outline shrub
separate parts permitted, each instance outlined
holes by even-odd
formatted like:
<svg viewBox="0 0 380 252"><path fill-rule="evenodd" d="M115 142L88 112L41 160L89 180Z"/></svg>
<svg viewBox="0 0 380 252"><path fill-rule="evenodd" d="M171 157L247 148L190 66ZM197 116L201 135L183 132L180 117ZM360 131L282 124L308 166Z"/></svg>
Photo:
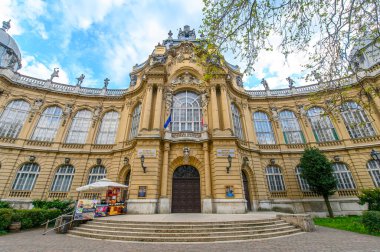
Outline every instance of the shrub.
<svg viewBox="0 0 380 252"><path fill-rule="evenodd" d="M12 208L9 202L4 201L0 201L0 209L5 208L9 208L7 209Z"/></svg>
<svg viewBox="0 0 380 252"><path fill-rule="evenodd" d="M8 228L12 221L12 216L13 210L11 209L7 209L3 208L5 209L0 209L0 230L6 230Z"/></svg>
<svg viewBox="0 0 380 252"><path fill-rule="evenodd" d="M362 222L366 229L370 232L380 232L380 211L365 211L363 214L362 218Z"/></svg>
<svg viewBox="0 0 380 252"><path fill-rule="evenodd" d="M375 188L377 189L366 189L362 190L362 193L358 196L359 200L359 204L364 205L366 202L368 205L368 210L371 211L380 211L380 188Z"/></svg>
<svg viewBox="0 0 380 252"><path fill-rule="evenodd" d="M26 229L34 227L38 227L43 223L49 219L50 220L51 220L57 217L61 214L61 211L57 209L43 209L33 208L35 209L31 209L27 210L27 209L14 210L12 218L12 221L20 221L21 223L21 227L22 229Z"/></svg>
<svg viewBox="0 0 380 252"><path fill-rule="evenodd" d="M33 205L35 208L46 209L57 209L61 211L61 213L65 213L72 212L74 209L74 201L70 200L64 200L62 201L58 199L56 199L51 201L39 200L33 200Z"/></svg>

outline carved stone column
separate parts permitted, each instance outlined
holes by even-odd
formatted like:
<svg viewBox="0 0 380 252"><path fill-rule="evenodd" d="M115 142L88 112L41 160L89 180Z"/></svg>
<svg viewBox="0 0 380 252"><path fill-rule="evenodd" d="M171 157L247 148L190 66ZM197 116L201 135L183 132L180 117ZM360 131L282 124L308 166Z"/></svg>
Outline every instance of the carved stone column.
<svg viewBox="0 0 380 252"><path fill-rule="evenodd" d="M164 146L163 161L161 177L161 195L159 201L159 213L163 214L165 213L169 213L171 212L169 198L167 197L167 193L168 173L168 161L170 148L170 144L169 142L165 142Z"/></svg>
<svg viewBox="0 0 380 252"><path fill-rule="evenodd" d="M142 130L148 130L149 128L149 124L151 112L152 98L153 87L151 85L147 87L146 92L145 100L143 109L143 113Z"/></svg>
<svg viewBox="0 0 380 252"><path fill-rule="evenodd" d="M213 129L220 129L219 120L218 116L219 116L217 101L216 90L215 86L214 86L212 87L211 88L211 99L212 111L212 115Z"/></svg>
<svg viewBox="0 0 380 252"><path fill-rule="evenodd" d="M245 101L245 102L242 107L243 107L243 122L241 122L245 125L247 140L250 142L256 142L253 126L252 116L250 112L250 110L248 106L248 101Z"/></svg>
<svg viewBox="0 0 380 252"><path fill-rule="evenodd" d="M210 173L211 173L210 167L209 156L209 152L208 143L206 142L203 143L204 160L205 168L204 166L205 172L205 193L206 191L205 199L203 199L203 208L202 212L205 213L212 213L212 208L211 189L211 177Z"/></svg>
<svg viewBox="0 0 380 252"><path fill-rule="evenodd" d="M222 86L221 88L222 112L223 118L224 130L231 129L231 123L229 109L229 104L226 89L226 87Z"/></svg>
<svg viewBox="0 0 380 252"><path fill-rule="evenodd" d="M157 94L155 107L154 118L154 122L153 129L156 130L160 130L161 126L161 114L163 99L163 87L161 86L159 86L157 90Z"/></svg>

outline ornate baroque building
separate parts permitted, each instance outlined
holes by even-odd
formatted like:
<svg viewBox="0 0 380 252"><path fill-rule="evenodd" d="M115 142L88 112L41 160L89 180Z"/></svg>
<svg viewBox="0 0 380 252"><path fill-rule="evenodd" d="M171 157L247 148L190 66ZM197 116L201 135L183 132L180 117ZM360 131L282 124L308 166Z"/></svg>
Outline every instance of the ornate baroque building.
<svg viewBox="0 0 380 252"><path fill-rule="evenodd" d="M343 214L354 213L363 209L357 203L356 195L360 189L380 186L380 162L371 159L371 149L380 149L380 98L375 96L371 115L352 100L344 104L334 120L328 116L322 116L326 104L322 99L317 106L310 107L309 94L322 90L323 84L295 87L291 84L289 89L249 91L244 89L239 68L222 60L219 64L224 73L208 81L204 81L204 70L197 61L193 48L197 42L195 32L186 25L175 40L169 32L169 37L157 46L145 62L132 68L130 86L126 89L107 89L108 79L102 89L81 87L83 76L78 78L77 86L53 82L59 71L56 69L49 80L26 76L16 72L21 66L21 55L15 41L6 33L10 23L4 22L0 37L0 198L24 205L34 199L78 198L76 188L104 177L129 185L127 210L131 213L168 213L175 212L240 213L270 209L284 209L298 213L325 211L323 199L310 192L307 184L300 176L299 161L305 146L317 146L334 162L334 174L338 181L338 190L331 198L333 209ZM379 54L372 50L357 60L365 67L365 81L380 86ZM358 84L347 78L344 85L354 85Z"/></svg>

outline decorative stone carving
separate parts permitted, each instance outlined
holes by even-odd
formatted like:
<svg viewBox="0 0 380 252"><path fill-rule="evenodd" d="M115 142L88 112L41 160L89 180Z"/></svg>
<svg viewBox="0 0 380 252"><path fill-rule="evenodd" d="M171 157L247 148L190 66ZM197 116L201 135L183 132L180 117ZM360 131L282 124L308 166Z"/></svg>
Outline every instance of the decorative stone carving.
<svg viewBox="0 0 380 252"><path fill-rule="evenodd" d="M92 126L93 128L98 120L99 120L100 116L101 113L103 109L101 105L100 105L96 107L94 111L92 121L93 121Z"/></svg>
<svg viewBox="0 0 380 252"><path fill-rule="evenodd" d="M29 120L29 122L31 122L37 112L38 111L39 111L44 102L43 99L36 99L33 104L30 115Z"/></svg>
<svg viewBox="0 0 380 252"><path fill-rule="evenodd" d="M172 105L173 99L173 92L171 88L169 87L168 87L166 92L165 94L166 112L165 111L166 116L165 117L167 118L169 116Z"/></svg>
<svg viewBox="0 0 380 252"><path fill-rule="evenodd" d="M202 113L205 114L207 113L207 107L209 99L209 95L207 90L205 90L201 95L201 99Z"/></svg>
<svg viewBox="0 0 380 252"><path fill-rule="evenodd" d="M189 162L190 150L190 148L188 147L184 147L183 150L183 156L184 154L183 159L183 161L186 166Z"/></svg>
<svg viewBox="0 0 380 252"><path fill-rule="evenodd" d="M165 55L154 55L151 57L150 64L152 66L158 64L164 64L166 62L167 56Z"/></svg>
<svg viewBox="0 0 380 252"><path fill-rule="evenodd" d="M236 78L236 82L237 86L242 87L243 87L243 83L242 78L241 76L237 76Z"/></svg>
<svg viewBox="0 0 380 252"><path fill-rule="evenodd" d="M190 26L189 25L185 25L183 31L180 27L178 35L178 40L195 40L196 38L195 29L190 30Z"/></svg>
<svg viewBox="0 0 380 252"><path fill-rule="evenodd" d="M73 104L66 104L62 115L63 120L62 122L62 126L64 126L67 120L71 115L73 110Z"/></svg>
<svg viewBox="0 0 380 252"><path fill-rule="evenodd" d="M185 72L185 73L179 76L171 82L172 85L183 84L194 84L198 85L202 82L201 81L192 75L188 72Z"/></svg>
<svg viewBox="0 0 380 252"><path fill-rule="evenodd" d="M135 86L137 82L137 75L135 74L130 74L130 86Z"/></svg>
<svg viewBox="0 0 380 252"><path fill-rule="evenodd" d="M180 48L177 50L175 58L176 63L180 63L184 61L184 60L188 60L191 62L195 63L196 61L196 56L193 47L191 43L183 43Z"/></svg>

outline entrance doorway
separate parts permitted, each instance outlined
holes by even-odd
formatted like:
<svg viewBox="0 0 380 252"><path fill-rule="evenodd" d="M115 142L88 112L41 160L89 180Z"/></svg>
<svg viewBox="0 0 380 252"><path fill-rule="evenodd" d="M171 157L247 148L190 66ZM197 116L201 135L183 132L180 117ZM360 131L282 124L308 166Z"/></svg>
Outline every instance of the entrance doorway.
<svg viewBox="0 0 380 252"><path fill-rule="evenodd" d="M199 172L195 168L191 166L185 165L177 168L174 172L173 176L172 197L172 213L201 213L200 187L200 179Z"/></svg>
<svg viewBox="0 0 380 252"><path fill-rule="evenodd" d="M251 204L249 191L248 180L246 175L244 171L242 171L243 182L245 198L246 199L247 209L249 211L251 211Z"/></svg>

